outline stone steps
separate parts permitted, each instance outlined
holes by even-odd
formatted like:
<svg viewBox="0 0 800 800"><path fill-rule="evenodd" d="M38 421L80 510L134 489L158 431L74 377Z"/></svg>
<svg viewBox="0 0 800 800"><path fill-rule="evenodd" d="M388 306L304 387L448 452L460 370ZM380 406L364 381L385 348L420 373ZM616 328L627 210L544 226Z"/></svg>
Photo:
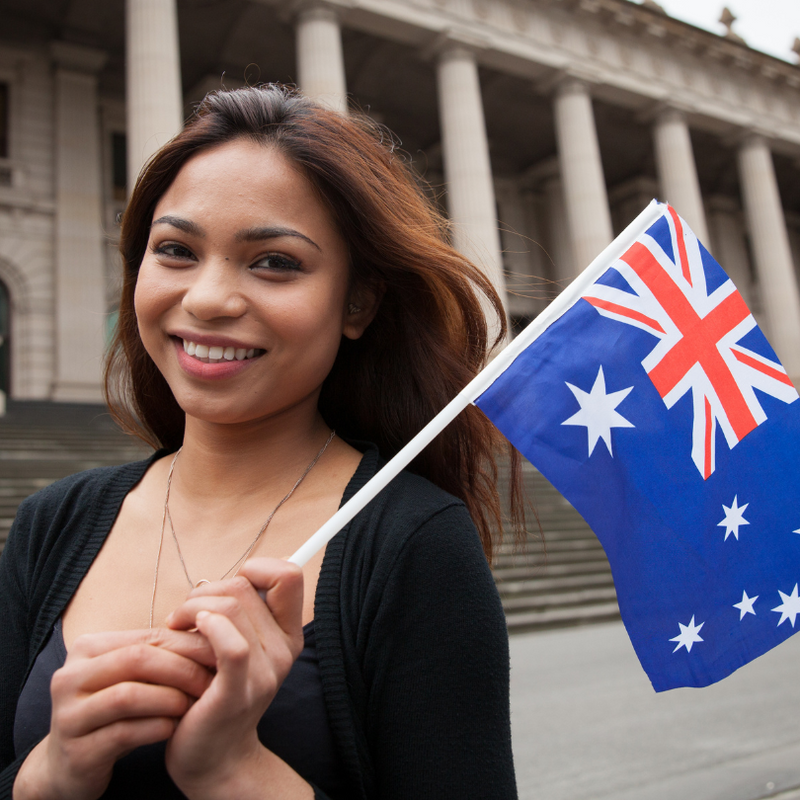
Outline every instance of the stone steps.
<svg viewBox="0 0 800 800"><path fill-rule="evenodd" d="M532 466L526 463L523 469L523 482L535 505L544 540L540 537L534 516L530 514L529 527L534 531L520 546L506 540L499 546L494 569L494 575L503 603L510 632L524 631L604 621L619 617L609 565L600 543L580 516ZM54 404L18 404L11 404L8 416L0 420L0 547L4 543L18 506L23 499L53 481L84 469L121 463L145 457L150 450L119 431L102 407L64 408Z"/></svg>

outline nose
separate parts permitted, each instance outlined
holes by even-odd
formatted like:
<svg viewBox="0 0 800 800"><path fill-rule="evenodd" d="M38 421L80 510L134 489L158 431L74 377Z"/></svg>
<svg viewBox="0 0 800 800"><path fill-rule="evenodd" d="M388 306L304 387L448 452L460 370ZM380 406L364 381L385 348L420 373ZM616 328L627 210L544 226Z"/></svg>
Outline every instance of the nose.
<svg viewBox="0 0 800 800"><path fill-rule="evenodd" d="M237 270L227 262L208 261L194 271L190 285L183 295L182 306L189 314L200 320L206 321L224 317L240 317L245 313L247 306L246 298L241 290Z"/></svg>

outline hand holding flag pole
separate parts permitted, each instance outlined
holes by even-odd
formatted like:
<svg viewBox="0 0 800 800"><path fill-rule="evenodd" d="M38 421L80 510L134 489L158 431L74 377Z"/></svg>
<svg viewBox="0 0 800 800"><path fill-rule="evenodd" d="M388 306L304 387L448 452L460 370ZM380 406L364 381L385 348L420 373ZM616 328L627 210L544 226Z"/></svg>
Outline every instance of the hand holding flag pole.
<svg viewBox="0 0 800 800"><path fill-rule="evenodd" d="M800 404L796 390L730 280L671 207L654 201L564 291L368 483L290 558L301 566L317 552L470 403L474 403L583 515L605 547L614 576L621 615L641 662L657 691L682 686L704 686L719 680L792 635L800 608Z"/></svg>

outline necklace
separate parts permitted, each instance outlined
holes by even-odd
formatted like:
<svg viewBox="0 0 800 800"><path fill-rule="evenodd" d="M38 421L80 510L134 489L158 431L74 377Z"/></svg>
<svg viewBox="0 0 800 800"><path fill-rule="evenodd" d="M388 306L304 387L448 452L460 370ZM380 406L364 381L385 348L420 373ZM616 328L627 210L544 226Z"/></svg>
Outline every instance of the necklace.
<svg viewBox="0 0 800 800"><path fill-rule="evenodd" d="M171 484L175 467L182 448L179 448L172 460L168 474L166 488L159 544L155 567L153 587L150 607L149 628L153 627L154 607L165 526L168 521L184 573L190 588L195 588L210 581L204 578L194 583L189 574L179 543L169 508L169 501ZM236 575L266 531L274 516L283 504L287 502L322 456L335 436L333 429L325 443L289 491L280 501L266 519L253 540L238 559L233 564L218 580L223 580L230 574Z"/></svg>

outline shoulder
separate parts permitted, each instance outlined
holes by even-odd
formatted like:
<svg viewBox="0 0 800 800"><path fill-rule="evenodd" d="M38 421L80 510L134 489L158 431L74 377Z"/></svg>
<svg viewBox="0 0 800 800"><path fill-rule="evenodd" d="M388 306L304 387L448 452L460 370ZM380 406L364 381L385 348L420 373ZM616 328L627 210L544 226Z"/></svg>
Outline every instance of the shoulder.
<svg viewBox="0 0 800 800"><path fill-rule="evenodd" d="M95 468L77 473L57 481L43 488L27 498L20 505L17 513L18 519L35 519L49 516L69 508L94 507L94 503L100 498L107 498L108 494L117 491L123 492L123 496L137 483L154 459L152 458L117 466Z"/></svg>
<svg viewBox="0 0 800 800"><path fill-rule="evenodd" d="M448 592L454 590L454 584L480 586L492 595L496 594L494 583L476 528L465 506L461 501L424 478L409 472L402 472L393 480L329 543L325 558L325 578L335 574L339 590L350 596L345 602L359 604L383 596L391 586L415 586L414 592ZM343 504L383 466L376 450L368 450L343 500Z"/></svg>
<svg viewBox="0 0 800 800"><path fill-rule="evenodd" d="M91 531L110 527L125 496L140 479L156 456L147 459L118 466L96 468L78 473L57 481L31 495L20 504L4 550L18 555L20 550L25 550L39 559L49 551L63 547L65 542L75 536L81 537Z"/></svg>
<svg viewBox="0 0 800 800"><path fill-rule="evenodd" d="M407 547L446 546L448 542L457 544L476 543L482 554L477 531L463 502L426 479L410 472L402 471L353 519L347 536L349 548L368 549L398 554ZM385 465L375 449L368 449L343 499L343 504Z"/></svg>

